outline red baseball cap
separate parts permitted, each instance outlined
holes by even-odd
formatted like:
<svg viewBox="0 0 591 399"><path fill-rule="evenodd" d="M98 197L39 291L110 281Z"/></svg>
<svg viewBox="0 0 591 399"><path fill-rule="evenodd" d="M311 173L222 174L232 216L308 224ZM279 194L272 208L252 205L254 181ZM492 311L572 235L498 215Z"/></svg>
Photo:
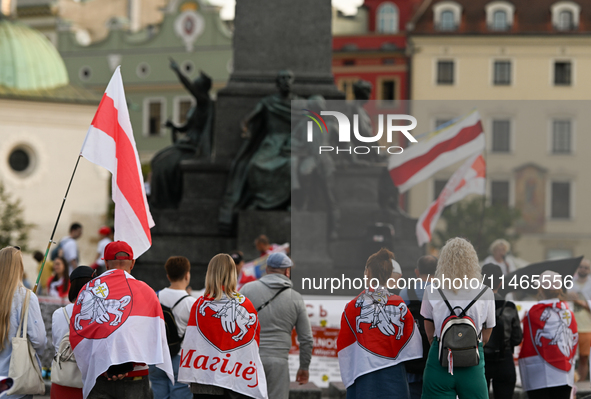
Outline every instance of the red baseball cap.
<svg viewBox="0 0 591 399"><path fill-rule="evenodd" d="M126 242L122 241L115 241L110 243L105 247L103 260L133 260L133 251L131 247ZM120 252L128 253L128 256L121 256L116 257L115 255Z"/></svg>
<svg viewBox="0 0 591 399"><path fill-rule="evenodd" d="M103 235L107 236L111 234L111 228L106 226L104 226L100 228L98 232L100 234L98 235Z"/></svg>

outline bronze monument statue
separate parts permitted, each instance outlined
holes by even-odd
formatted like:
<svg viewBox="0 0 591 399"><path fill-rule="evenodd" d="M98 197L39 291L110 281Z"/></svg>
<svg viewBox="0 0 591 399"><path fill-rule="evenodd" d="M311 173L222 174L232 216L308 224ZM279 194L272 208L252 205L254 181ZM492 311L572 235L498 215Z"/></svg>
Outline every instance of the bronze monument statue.
<svg viewBox="0 0 591 399"><path fill-rule="evenodd" d="M195 99L196 105L191 108L187 114L187 120L185 124L177 126L169 120L165 123L171 130L173 144L158 152L152 160L151 188L150 205L154 208L161 209L178 208L182 195L183 176L180 167L181 160L196 158L209 158L211 154L214 104L209 95L212 83L211 78L203 72L192 82L181 72L176 62L171 59L170 66L182 83ZM179 137L179 133L184 133L183 137Z"/></svg>
<svg viewBox="0 0 591 399"><path fill-rule="evenodd" d="M231 166L226 189L220 209L219 217L220 229L228 233L233 228L236 211L244 209L259 209L268 210L289 208L291 196L291 153L291 101L299 98L291 92L294 79L294 73L288 70L282 70L277 74L276 83L279 93L263 98L242 122L243 137L247 139L242 146Z"/></svg>

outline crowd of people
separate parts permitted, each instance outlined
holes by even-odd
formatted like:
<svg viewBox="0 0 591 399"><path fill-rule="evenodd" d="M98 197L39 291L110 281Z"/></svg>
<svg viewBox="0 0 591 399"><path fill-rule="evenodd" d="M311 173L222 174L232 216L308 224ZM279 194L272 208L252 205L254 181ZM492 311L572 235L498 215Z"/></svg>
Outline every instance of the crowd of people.
<svg viewBox="0 0 591 399"><path fill-rule="evenodd" d="M187 293L191 277L191 262L183 256L171 256L163 266L170 285L157 292L130 275L135 265L132 247L122 241L112 241L112 230L102 229L104 268L80 266L69 250L54 257L52 273L46 280L47 293L68 299L71 303L55 311L52 320L52 340L55 352L52 370L51 398L257 398L288 399L290 383L288 356L295 328L299 345L299 368L294 379L302 385L308 382L313 343L312 331L303 297L294 289L291 276L294 265L288 254L271 250L268 240L256 240L262 255L266 256L266 274L260 278L248 278L243 274L244 257L240 251L213 256L207 268L204 292L198 298ZM368 258L363 275L372 283L344 307L337 344L341 376L349 398L385 397L392 398L488 398L491 388L497 398L512 397L517 379L514 357L515 348L520 345L519 368L522 386L530 398L569 399L575 380L575 352L579 346L578 378L587 379L591 331L591 314L588 298L591 286L591 263L584 258L576 273L573 288L565 291L560 274L548 270L541 275L553 283L537 288L538 300L521 321L516 305L501 296L502 276L513 269L505 260L509 243L499 239L491 245L491 256L482 267L473 245L463 238L453 238L441 250L438 258L428 254L418 259L415 271L418 284L407 286L399 292L389 282L401 278L402 268L385 247ZM24 271L20 247L8 247L0 250L0 376L11 375L12 341L23 318L27 314L26 335L38 360L46 345L46 331L36 294L30 294L28 313L24 311L27 289L22 285ZM477 287L435 286L434 281L443 281L443 276L452 280L475 279L482 283ZM81 233L74 225L63 247ZM8 398L29 398L24 392L12 392Z"/></svg>

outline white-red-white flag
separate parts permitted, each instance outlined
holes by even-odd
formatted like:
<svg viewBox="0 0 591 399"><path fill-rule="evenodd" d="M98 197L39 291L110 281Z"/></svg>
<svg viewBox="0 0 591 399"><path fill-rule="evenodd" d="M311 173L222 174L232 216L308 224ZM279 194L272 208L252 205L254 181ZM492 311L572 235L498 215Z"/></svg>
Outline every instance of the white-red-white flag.
<svg viewBox="0 0 591 399"><path fill-rule="evenodd" d="M391 178L402 194L410 188L428 178L438 171L456 162L469 156L483 151L485 147L485 138L478 110L473 112L446 127L437 134L426 140L405 148L403 153L390 156L388 166Z"/></svg>
<svg viewBox="0 0 591 399"><path fill-rule="evenodd" d="M461 200L470 194L477 194L484 195L486 188L486 165L483 156L478 154L469 158L451 177L436 200L428 207L418 220L416 228L416 233L419 246L430 242L433 230L442 212L445 207Z"/></svg>
<svg viewBox="0 0 591 399"><path fill-rule="evenodd" d="M112 174L112 198L115 204L114 224L115 234L115 240L125 240L132 248L136 259L151 247L151 236L150 229L154 224L149 208L146 197L142 172L128 111L120 69L117 67L106 89L81 149L81 155L88 160L109 170Z"/></svg>
<svg viewBox="0 0 591 399"><path fill-rule="evenodd" d="M108 370L110 366L131 362L135 364L134 370L128 373L128 377L138 377L147 374L148 365L154 365L165 372L173 384L174 382L173 369L166 334L166 329L162 309L154 290L143 282L139 281L123 270L114 269L106 272L86 284L80 292L74 305L70 322L70 340L83 381L83 398L87 397L93 388L98 377Z"/></svg>

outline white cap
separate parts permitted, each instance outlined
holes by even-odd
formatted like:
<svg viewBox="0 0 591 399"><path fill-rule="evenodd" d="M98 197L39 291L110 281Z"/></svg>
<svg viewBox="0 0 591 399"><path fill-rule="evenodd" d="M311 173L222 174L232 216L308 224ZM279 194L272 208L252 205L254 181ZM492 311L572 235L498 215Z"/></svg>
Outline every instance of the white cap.
<svg viewBox="0 0 591 399"><path fill-rule="evenodd" d="M550 280L551 284L551 286L547 289L560 290L562 289L562 277L559 273L549 270L545 270L540 276L540 280L542 284L543 287L547 287L547 283L544 283L544 275L545 276L550 276L548 277L550 278L545 280L546 281ZM559 276L559 278L555 278L554 276Z"/></svg>
<svg viewBox="0 0 591 399"><path fill-rule="evenodd" d="M393 273L397 273L402 274L402 270L400 264L396 261L393 259L392 258L393 272Z"/></svg>

